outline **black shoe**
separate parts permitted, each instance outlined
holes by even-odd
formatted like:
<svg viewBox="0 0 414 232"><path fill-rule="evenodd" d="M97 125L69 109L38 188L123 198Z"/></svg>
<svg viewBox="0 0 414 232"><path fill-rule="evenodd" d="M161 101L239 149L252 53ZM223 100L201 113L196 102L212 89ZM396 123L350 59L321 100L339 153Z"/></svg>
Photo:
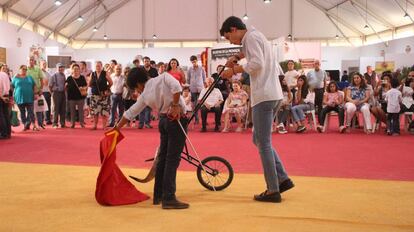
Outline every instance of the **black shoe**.
<svg viewBox="0 0 414 232"><path fill-rule="evenodd" d="M153 205L157 205L161 204L162 200L162 198L154 198L153 201Z"/></svg>
<svg viewBox="0 0 414 232"><path fill-rule="evenodd" d="M270 202L279 203L283 200L281 200L281 196L279 192L275 192L270 194L267 194L267 190L262 193L258 195L254 195L254 200L264 202Z"/></svg>
<svg viewBox="0 0 414 232"><path fill-rule="evenodd" d="M44 127L46 126L42 124L42 125L39 126L43 129L47 129Z"/></svg>
<svg viewBox="0 0 414 232"><path fill-rule="evenodd" d="M207 130L204 126L201 130L201 132L207 132Z"/></svg>
<svg viewBox="0 0 414 232"><path fill-rule="evenodd" d="M218 126L216 126L214 130L215 132L219 132L220 131L220 127Z"/></svg>
<svg viewBox="0 0 414 232"><path fill-rule="evenodd" d="M293 182L292 183L291 179L288 179L286 180L281 183L280 182L279 189L280 193L282 193L294 187L295 186Z"/></svg>
<svg viewBox="0 0 414 232"><path fill-rule="evenodd" d="M46 122L46 125L50 125L54 124L50 121Z"/></svg>
<svg viewBox="0 0 414 232"><path fill-rule="evenodd" d="M189 208L189 204L182 202L181 202L176 199L172 199L174 200L163 200L162 203L162 208L165 209L184 209Z"/></svg>
<svg viewBox="0 0 414 232"><path fill-rule="evenodd" d="M306 127L304 126L299 126L296 131L298 133L302 133L306 131Z"/></svg>
<svg viewBox="0 0 414 232"><path fill-rule="evenodd" d="M138 128L139 129L143 129L143 125L139 125Z"/></svg>

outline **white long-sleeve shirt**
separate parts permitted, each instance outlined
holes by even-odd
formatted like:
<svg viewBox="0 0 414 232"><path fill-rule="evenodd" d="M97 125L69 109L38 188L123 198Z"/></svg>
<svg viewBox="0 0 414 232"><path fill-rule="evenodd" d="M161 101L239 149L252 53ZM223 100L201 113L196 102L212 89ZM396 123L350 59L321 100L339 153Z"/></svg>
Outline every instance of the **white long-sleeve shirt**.
<svg viewBox="0 0 414 232"><path fill-rule="evenodd" d="M251 86L250 84L251 92L251 105L254 106L262 102L266 101L279 100L283 99L283 95L279 79L279 74L281 74L278 63L275 57L270 43L262 33L253 28L249 28L244 36L242 40L242 51L246 57L247 63L243 65L243 69L250 75Z"/></svg>
<svg viewBox="0 0 414 232"><path fill-rule="evenodd" d="M177 93L181 93L182 88L179 82L172 76L169 73L165 72L156 77L157 78L152 78L146 82L144 90L138 98L136 103L130 107L131 108L124 113L124 117L131 121L134 118L147 106L154 110L158 110L158 112L163 114L167 113L170 106L173 101L173 95ZM180 96L179 103L182 109L182 112L185 112L185 102L182 96Z"/></svg>

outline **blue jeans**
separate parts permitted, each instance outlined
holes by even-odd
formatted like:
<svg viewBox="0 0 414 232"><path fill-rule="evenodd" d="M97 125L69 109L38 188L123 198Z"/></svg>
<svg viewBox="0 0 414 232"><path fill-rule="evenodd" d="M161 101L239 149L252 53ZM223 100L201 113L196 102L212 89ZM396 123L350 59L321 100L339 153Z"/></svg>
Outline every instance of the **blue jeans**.
<svg viewBox="0 0 414 232"><path fill-rule="evenodd" d="M18 107L21 115L21 119L23 124L26 129L30 128L30 124L33 123L34 126L35 122L34 109L33 103L26 103L22 104L18 104ZM26 116L26 112L27 110L27 114Z"/></svg>
<svg viewBox="0 0 414 232"><path fill-rule="evenodd" d="M139 115L139 124L140 126L144 126L144 124L145 124L149 125L150 123L151 112L151 108L147 106L141 111L141 113Z"/></svg>
<svg viewBox="0 0 414 232"><path fill-rule="evenodd" d="M252 117L254 129L253 132L253 142L256 146L258 148L261 159L264 172L265 179L268 191L275 192L279 192L279 183L280 183L288 179L288 176L280 159L277 153L273 147L272 142L271 132L274 115L274 111L279 108L281 101L279 100L277 101L268 101L262 102L252 107Z"/></svg>
<svg viewBox="0 0 414 232"><path fill-rule="evenodd" d="M124 112L124 105L123 101L122 96L121 94L112 94L111 97L111 106L110 123L110 127L113 127L115 123L115 120L117 111L118 109L118 118L121 119Z"/></svg>
<svg viewBox="0 0 414 232"><path fill-rule="evenodd" d="M308 111L312 109L312 105L310 104L301 104L299 105L293 106L291 110L293 117L294 121L296 122L303 121L305 118L305 111Z"/></svg>

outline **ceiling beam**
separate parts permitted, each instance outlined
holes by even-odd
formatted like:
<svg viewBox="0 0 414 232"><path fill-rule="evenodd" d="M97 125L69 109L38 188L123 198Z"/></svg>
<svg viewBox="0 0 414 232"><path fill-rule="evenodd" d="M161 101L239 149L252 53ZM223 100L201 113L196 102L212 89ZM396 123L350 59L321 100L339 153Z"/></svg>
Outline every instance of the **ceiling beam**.
<svg viewBox="0 0 414 232"><path fill-rule="evenodd" d="M317 3L312 0L305 0L326 15L328 15L334 19L339 23L340 23L356 34L360 36L364 36L364 33L357 29L346 21L345 20L330 12L329 12L324 8Z"/></svg>
<svg viewBox="0 0 414 232"><path fill-rule="evenodd" d="M95 1L93 3L87 6L83 9L77 14L71 17L65 21L61 23L61 24L57 29L56 27L56 31L60 31L68 26L72 23L76 21L77 18L81 15L81 16L85 14L93 9L98 6L97 5ZM98 7L101 3L101 1L97 1L99 2Z"/></svg>
<svg viewBox="0 0 414 232"><path fill-rule="evenodd" d="M19 32L26 22L31 18L34 13L40 6L43 2L45 0L40 0L36 6L32 11L30 14L31 15L28 15L20 26L18 27L17 32Z"/></svg>
<svg viewBox="0 0 414 232"><path fill-rule="evenodd" d="M394 0L399 7L403 12L404 13L409 13L407 12L406 11L400 3L396 0ZM414 22L414 21L410 14L408 14L409 17L412 22L413 24Z"/></svg>
<svg viewBox="0 0 414 232"><path fill-rule="evenodd" d="M369 9L365 9L365 7L360 3L356 1L352 0L350 0L351 5L355 5L360 8L360 9L364 11L367 10L367 13L380 22L385 26L390 29L395 28L395 25L394 25L390 23L386 20L374 12Z"/></svg>
<svg viewBox="0 0 414 232"><path fill-rule="evenodd" d="M339 3L334 6L327 9L327 11L329 11L337 7L339 7L339 6L344 4L350 0L343 0L343 1Z"/></svg>
<svg viewBox="0 0 414 232"><path fill-rule="evenodd" d="M340 28L334 21L331 17L332 16L326 15L328 18L337 29L346 40L350 45L354 46L354 45L350 40Z"/></svg>
<svg viewBox="0 0 414 232"><path fill-rule="evenodd" d="M75 2L69 9L56 25L54 29L44 38L44 42L46 42L48 38L49 38L51 34L55 33L58 30L56 30L57 28L67 16L73 9L76 5L76 0Z"/></svg>
<svg viewBox="0 0 414 232"><path fill-rule="evenodd" d="M108 17L113 13L122 7L129 2L131 1L129 0L124 0L112 8L107 12L100 16L96 18L96 22L98 22ZM85 31L94 26L95 26L95 22L91 22L81 28L75 33L70 36L70 38L74 38L74 39Z"/></svg>
<svg viewBox="0 0 414 232"><path fill-rule="evenodd" d="M3 7L6 11L11 8L17 3L21 0L11 0L7 1L7 2L3 4Z"/></svg>
<svg viewBox="0 0 414 232"><path fill-rule="evenodd" d="M380 41L384 43L386 47L388 47L388 43L384 41L380 35L375 29L364 16L357 7L353 4L352 5L353 7L358 13L365 22L378 38Z"/></svg>
<svg viewBox="0 0 414 232"><path fill-rule="evenodd" d="M46 17L54 12L68 2L70 1L68 0L61 0L62 4L60 6L56 6L55 4L42 12L32 20L36 23L38 23L39 22Z"/></svg>
<svg viewBox="0 0 414 232"><path fill-rule="evenodd" d="M84 42L80 49L82 49L90 40L91 42L92 37L94 36L95 32L92 32L88 39ZM97 27L99 29L100 29L107 19L108 18L110 14L107 14L107 15Z"/></svg>

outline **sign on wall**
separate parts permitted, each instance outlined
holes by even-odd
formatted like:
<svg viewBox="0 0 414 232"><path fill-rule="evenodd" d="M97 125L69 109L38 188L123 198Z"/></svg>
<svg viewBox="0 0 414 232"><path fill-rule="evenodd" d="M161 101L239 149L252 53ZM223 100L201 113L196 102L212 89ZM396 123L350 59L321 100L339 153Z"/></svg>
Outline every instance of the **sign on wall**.
<svg viewBox="0 0 414 232"><path fill-rule="evenodd" d="M213 60L220 59L220 58L224 58L226 59L241 52L241 47L233 47L231 48L212 49L211 51L211 55Z"/></svg>
<svg viewBox="0 0 414 232"><path fill-rule="evenodd" d="M0 48L0 63L6 63L6 48Z"/></svg>

